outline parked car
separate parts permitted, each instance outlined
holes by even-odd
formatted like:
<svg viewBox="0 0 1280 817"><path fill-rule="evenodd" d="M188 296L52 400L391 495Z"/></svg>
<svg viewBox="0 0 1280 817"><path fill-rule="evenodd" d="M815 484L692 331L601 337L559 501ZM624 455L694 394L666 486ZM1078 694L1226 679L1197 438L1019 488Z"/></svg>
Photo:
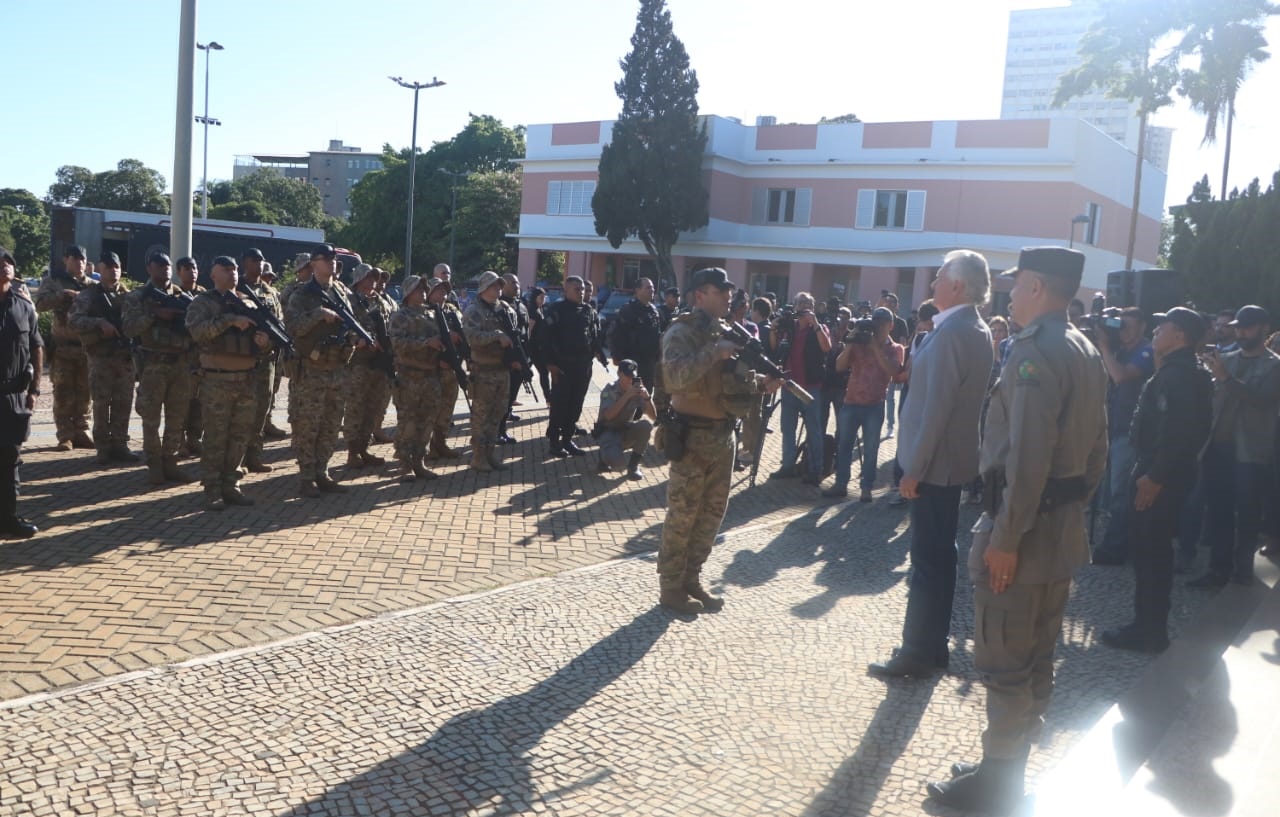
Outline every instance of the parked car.
<svg viewBox="0 0 1280 817"><path fill-rule="evenodd" d="M632 291L613 290L598 311L600 318L605 344L607 348L611 322L616 316L619 310L633 299L634 295Z"/></svg>

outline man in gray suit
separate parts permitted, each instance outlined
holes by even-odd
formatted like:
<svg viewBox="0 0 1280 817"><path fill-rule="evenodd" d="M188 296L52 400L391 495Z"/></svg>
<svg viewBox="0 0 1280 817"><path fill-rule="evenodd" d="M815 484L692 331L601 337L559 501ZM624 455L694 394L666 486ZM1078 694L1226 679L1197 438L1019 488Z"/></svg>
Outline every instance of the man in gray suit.
<svg viewBox="0 0 1280 817"><path fill-rule="evenodd" d="M869 673L879 677L927 677L948 667L948 643L957 567L956 539L961 489L978 475L980 413L989 383L994 356L990 333L977 310L989 300L991 281L987 260L975 251L959 250L947 254L933 284L933 301L940 313L933 318L934 330L927 335L912 358L909 379L911 399L906 401L901 418L897 457L904 474L900 484L901 495L909 500L912 538L910 550L912 569L902 643L887 662L870 664Z"/></svg>

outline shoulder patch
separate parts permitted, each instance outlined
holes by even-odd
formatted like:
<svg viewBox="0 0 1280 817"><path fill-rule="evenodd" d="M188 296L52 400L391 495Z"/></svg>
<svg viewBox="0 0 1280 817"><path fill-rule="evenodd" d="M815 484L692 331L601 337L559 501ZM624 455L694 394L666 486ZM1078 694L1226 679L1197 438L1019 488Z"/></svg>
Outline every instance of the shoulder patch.
<svg viewBox="0 0 1280 817"><path fill-rule="evenodd" d="M1032 360L1023 360L1018 366L1016 380L1016 385L1039 385L1040 369Z"/></svg>

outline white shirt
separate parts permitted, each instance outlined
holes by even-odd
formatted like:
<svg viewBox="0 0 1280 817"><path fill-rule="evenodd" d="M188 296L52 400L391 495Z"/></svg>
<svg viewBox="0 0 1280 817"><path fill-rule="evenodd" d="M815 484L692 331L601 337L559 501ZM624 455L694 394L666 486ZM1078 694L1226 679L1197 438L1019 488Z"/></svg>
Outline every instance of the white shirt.
<svg viewBox="0 0 1280 817"><path fill-rule="evenodd" d="M973 304L961 303L941 311L933 319L933 323L934 331L940 328L947 319L961 310L973 306Z"/></svg>

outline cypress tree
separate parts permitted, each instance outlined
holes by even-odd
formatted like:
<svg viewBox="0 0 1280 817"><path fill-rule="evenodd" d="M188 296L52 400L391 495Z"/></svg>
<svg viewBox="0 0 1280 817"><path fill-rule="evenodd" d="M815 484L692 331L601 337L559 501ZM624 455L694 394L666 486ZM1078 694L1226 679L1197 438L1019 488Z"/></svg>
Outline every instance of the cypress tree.
<svg viewBox="0 0 1280 817"><path fill-rule="evenodd" d="M614 87L623 104L609 143L602 151L597 188L592 199L595 228L616 250L627 238L639 238L654 261L662 283L682 284L672 262L672 250L682 232L696 230L708 224L708 194L701 181L701 166L707 138L705 127L699 124L697 99L698 81L682 42L675 36L665 0L642 0L629 54L620 61L624 76Z"/></svg>

